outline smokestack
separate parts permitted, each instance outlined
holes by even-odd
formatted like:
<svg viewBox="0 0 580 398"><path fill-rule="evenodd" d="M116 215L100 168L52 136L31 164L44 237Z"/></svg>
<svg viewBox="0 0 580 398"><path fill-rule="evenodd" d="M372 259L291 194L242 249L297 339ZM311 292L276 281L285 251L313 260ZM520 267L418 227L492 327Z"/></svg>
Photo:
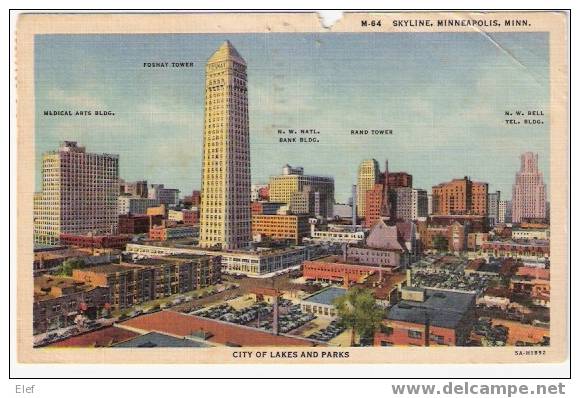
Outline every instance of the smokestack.
<svg viewBox="0 0 580 398"><path fill-rule="evenodd" d="M389 177L389 173L388 160L385 160L384 184L384 185L382 210L380 215L388 220L389 220L391 216L390 212L389 193L389 182L388 184Z"/></svg>
<svg viewBox="0 0 580 398"><path fill-rule="evenodd" d="M356 185L352 185L352 225L353 231L355 230L357 222L357 202L356 193L357 187Z"/></svg>

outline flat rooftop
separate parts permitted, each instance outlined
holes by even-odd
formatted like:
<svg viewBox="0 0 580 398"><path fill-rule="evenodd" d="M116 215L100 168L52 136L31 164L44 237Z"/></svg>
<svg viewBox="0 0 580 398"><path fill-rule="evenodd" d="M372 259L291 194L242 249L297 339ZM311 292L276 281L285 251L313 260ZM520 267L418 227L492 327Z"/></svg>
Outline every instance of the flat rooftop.
<svg viewBox="0 0 580 398"><path fill-rule="evenodd" d="M122 342L114 345L115 348L188 348L192 347L196 348L203 347L210 347L210 345L189 339L183 338L179 338L156 332L150 332Z"/></svg>
<svg viewBox="0 0 580 398"><path fill-rule="evenodd" d="M109 347L113 345L139 336L138 333L113 326L109 326L98 330L71 337L48 345L48 347L62 348L67 347L75 347L79 348L86 347Z"/></svg>
<svg viewBox="0 0 580 398"><path fill-rule="evenodd" d="M549 246L551 241L547 240L538 239L534 240L523 239L521 240L492 240L483 242L482 244L487 245L491 244L494 245L503 245L520 246L524 247L533 246Z"/></svg>
<svg viewBox="0 0 580 398"><path fill-rule="evenodd" d="M313 294L303 299L303 301L317 304L328 305L328 306L333 305L333 303L336 299L345 295L347 291L347 289L335 287L329 287Z"/></svg>
<svg viewBox="0 0 580 398"><path fill-rule="evenodd" d="M240 346L314 346L314 343L306 339L284 335L275 335L265 331L245 326L181 313L167 310L144 315L123 322L122 325L146 332L154 331L180 337L205 335L205 341L209 344Z"/></svg>
<svg viewBox="0 0 580 398"><path fill-rule="evenodd" d="M402 300L390 309L387 319L419 324L425 324L427 316L431 325L446 328L455 328L462 319L466 312L473 308L474 302L475 294L471 293L455 291L432 289L424 289L425 293L425 301Z"/></svg>
<svg viewBox="0 0 580 398"><path fill-rule="evenodd" d="M82 268L78 269L84 272L105 273L113 273L124 272L129 271L135 269L140 269L141 267L137 265L124 262L120 264L116 263L111 263L100 265Z"/></svg>
<svg viewBox="0 0 580 398"><path fill-rule="evenodd" d="M193 260L201 258L206 257L206 256L199 254L198 254L178 253L180 254L173 254L165 256L163 257L165 258L181 260Z"/></svg>
<svg viewBox="0 0 580 398"><path fill-rule="evenodd" d="M34 252L41 252L57 250L66 250L68 246L64 245L54 245L38 243L34 243L33 248Z"/></svg>
<svg viewBox="0 0 580 398"><path fill-rule="evenodd" d="M68 293L86 291L94 289L94 286L80 282L70 277L66 277L47 275L43 275L34 278L34 302L47 300L60 297L63 290L68 291Z"/></svg>
<svg viewBox="0 0 580 398"><path fill-rule="evenodd" d="M156 256L133 260L132 262L122 264L145 266L163 266L169 264L178 264L189 263L192 261L203 258L207 258L209 257L204 255L190 254L173 254L165 256Z"/></svg>
<svg viewBox="0 0 580 398"><path fill-rule="evenodd" d="M222 250L210 248L202 248L198 246L184 244L174 241L149 241L145 243L128 243L132 245L148 247L159 247L172 248L182 250L191 250L191 253L187 253L185 254L198 255L211 255L215 256L232 255L266 256L286 253L305 249L305 246L291 246L272 248L268 248L260 247L254 250L250 249Z"/></svg>
<svg viewBox="0 0 580 398"><path fill-rule="evenodd" d="M331 255L327 256L309 260L307 261L315 262L319 262L331 264L339 264L351 266L357 267L356 266L372 269L376 269L377 271L381 269L390 271L394 268L398 268L398 266L391 265L387 265L381 266L370 264L366 264L359 261L348 260L344 260L342 256L338 255ZM372 250L379 250L377 249L369 249ZM383 251L388 251L387 249Z"/></svg>

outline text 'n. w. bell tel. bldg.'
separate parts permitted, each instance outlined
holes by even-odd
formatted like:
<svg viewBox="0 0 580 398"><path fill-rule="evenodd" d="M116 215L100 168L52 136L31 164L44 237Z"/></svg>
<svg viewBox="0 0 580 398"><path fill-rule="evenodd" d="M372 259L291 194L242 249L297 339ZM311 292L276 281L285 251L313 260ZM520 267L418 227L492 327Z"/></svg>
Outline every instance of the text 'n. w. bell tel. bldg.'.
<svg viewBox="0 0 580 398"><path fill-rule="evenodd" d="M247 83L246 63L230 42L226 41L209 59L206 66L205 112L200 231L200 247L219 247L226 249L244 248L251 241L250 180L250 152Z"/></svg>

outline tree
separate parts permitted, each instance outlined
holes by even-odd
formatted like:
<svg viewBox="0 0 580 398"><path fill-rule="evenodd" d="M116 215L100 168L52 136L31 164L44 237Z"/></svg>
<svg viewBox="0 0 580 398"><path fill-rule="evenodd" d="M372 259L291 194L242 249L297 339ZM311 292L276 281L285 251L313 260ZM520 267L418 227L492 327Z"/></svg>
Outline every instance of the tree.
<svg viewBox="0 0 580 398"><path fill-rule="evenodd" d="M434 248L440 251L443 251L448 250L448 244L449 246L448 239L442 235L438 235L433 238L433 242Z"/></svg>
<svg viewBox="0 0 580 398"><path fill-rule="evenodd" d="M66 276L72 276L72 273L74 269L82 268L83 264L84 265L83 261L77 258L71 258L73 259L68 259L64 261L63 262L60 266L58 272L59 275Z"/></svg>
<svg viewBox="0 0 580 398"><path fill-rule="evenodd" d="M370 290L359 287L353 287L347 291L345 295L336 299L334 303L341 323L345 327L351 329L351 346L355 346L355 338L357 333L361 337L370 337L381 324L384 314L384 309L377 304Z"/></svg>

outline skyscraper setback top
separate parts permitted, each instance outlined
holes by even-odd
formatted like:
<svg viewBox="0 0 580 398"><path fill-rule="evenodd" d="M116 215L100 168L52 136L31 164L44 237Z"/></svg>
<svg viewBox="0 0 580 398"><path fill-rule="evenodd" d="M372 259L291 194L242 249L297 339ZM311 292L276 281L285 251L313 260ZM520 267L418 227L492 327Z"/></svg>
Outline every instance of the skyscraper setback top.
<svg viewBox="0 0 580 398"><path fill-rule="evenodd" d="M513 186L512 197L512 222L516 223L521 222L523 218L544 219L546 216L546 196L545 185L543 179L543 174L539 171L538 164L538 155L531 152L527 152L521 155L521 162L520 171L516 173L516 180Z"/></svg>
<svg viewBox="0 0 580 398"><path fill-rule="evenodd" d="M226 41L209 59L206 65L204 143L202 177L200 232L200 247L220 247L224 249L236 249L245 247L251 241L250 184L250 157L246 62L230 42Z"/></svg>
<svg viewBox="0 0 580 398"><path fill-rule="evenodd" d="M229 40L226 40L218 49L208 60L207 64L215 63L216 62L229 60L234 61L245 66L246 62L241 56Z"/></svg>

